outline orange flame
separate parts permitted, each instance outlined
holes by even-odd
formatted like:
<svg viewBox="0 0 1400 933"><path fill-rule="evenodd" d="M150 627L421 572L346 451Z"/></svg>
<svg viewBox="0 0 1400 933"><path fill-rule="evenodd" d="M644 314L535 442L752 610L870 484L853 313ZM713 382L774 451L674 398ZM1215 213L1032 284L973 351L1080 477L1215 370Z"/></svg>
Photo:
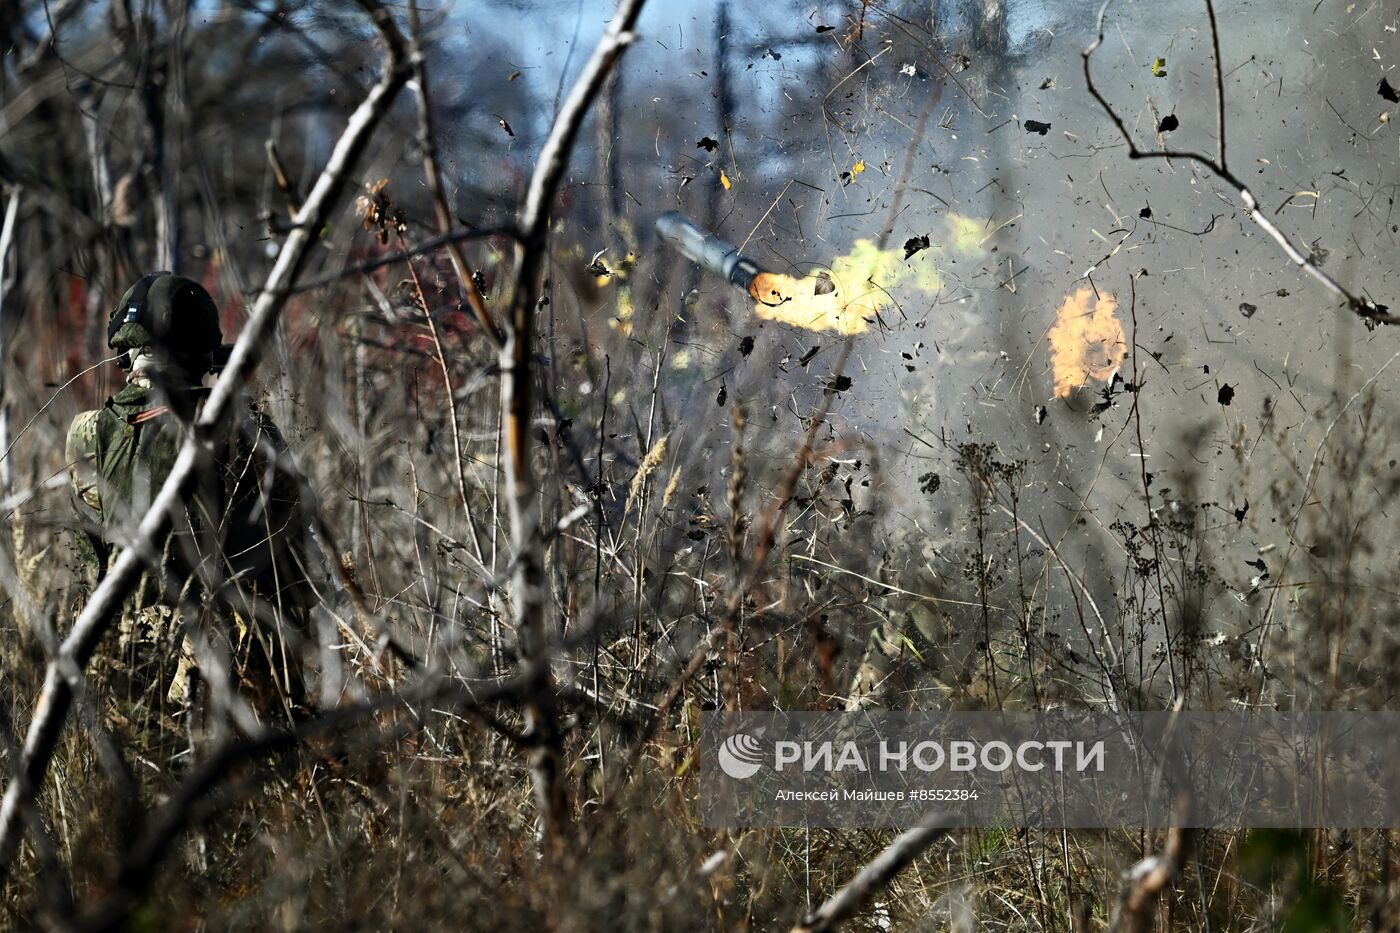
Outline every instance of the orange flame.
<svg viewBox="0 0 1400 933"><path fill-rule="evenodd" d="M775 273L759 273L748 288L757 303L756 312L760 317L812 330L831 331L846 335L862 333L869 327L866 318L876 315L880 292L873 289L855 297L846 297L830 278L811 276L801 278Z"/></svg>
<svg viewBox="0 0 1400 933"><path fill-rule="evenodd" d="M1055 381L1055 396L1061 398L1069 397L1074 389L1091 381L1108 381L1128 353L1124 331L1116 315L1117 303L1111 294L1105 291L1097 293L1090 287L1081 287L1066 297L1058 310L1057 320L1048 333Z"/></svg>

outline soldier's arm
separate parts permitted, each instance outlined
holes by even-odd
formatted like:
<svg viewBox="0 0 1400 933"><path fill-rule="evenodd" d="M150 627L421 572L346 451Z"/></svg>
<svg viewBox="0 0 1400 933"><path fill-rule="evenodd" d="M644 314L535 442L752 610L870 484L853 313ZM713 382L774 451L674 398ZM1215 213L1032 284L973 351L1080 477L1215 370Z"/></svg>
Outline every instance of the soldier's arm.
<svg viewBox="0 0 1400 933"><path fill-rule="evenodd" d="M97 425L99 410L80 412L71 423L66 441L65 452L75 510L80 521L78 531L79 548L82 555L99 575L105 566L108 550L106 542L94 531L102 526L103 515L98 472L96 464L98 434Z"/></svg>

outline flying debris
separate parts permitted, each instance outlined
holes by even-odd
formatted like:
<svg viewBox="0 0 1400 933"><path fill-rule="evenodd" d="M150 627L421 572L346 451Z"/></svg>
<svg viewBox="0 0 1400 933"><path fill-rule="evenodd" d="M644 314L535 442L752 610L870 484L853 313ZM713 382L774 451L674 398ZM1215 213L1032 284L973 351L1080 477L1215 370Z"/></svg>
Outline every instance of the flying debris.
<svg viewBox="0 0 1400 933"><path fill-rule="evenodd" d="M587 271L596 277L604 279L610 278L614 273L609 269L603 259L606 249L597 252L593 255L587 267Z"/></svg>

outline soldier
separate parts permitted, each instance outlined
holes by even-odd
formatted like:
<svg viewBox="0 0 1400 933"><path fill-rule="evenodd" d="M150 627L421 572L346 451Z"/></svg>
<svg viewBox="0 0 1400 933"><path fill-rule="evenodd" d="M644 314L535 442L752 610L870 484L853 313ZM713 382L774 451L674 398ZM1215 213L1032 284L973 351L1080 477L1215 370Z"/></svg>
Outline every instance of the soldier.
<svg viewBox="0 0 1400 933"><path fill-rule="evenodd" d="M218 681L237 687L258 719L293 715L304 701L298 648L308 604L297 487L285 446L269 417L250 405L204 470L162 545L160 567L148 569L126 606L117 630L117 649L100 653L109 724L128 739L167 740L183 732L175 720L193 704L198 682ZM222 338L216 305L199 283L165 272L154 272L129 289L111 314L107 340L127 374L126 385L98 409L79 413L70 426L66 449L76 508L84 521L78 544L96 583L162 486L208 391L202 381L217 365ZM200 658L226 653L231 669L200 671L193 646L202 639L216 639L220 650L199 652Z"/></svg>

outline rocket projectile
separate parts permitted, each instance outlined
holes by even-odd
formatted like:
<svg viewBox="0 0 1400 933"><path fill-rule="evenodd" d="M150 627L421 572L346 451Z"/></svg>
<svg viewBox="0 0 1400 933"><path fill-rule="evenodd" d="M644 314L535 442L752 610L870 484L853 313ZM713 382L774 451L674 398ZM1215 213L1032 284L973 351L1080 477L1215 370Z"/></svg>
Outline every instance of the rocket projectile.
<svg viewBox="0 0 1400 933"><path fill-rule="evenodd" d="M754 279L764 271L751 259L741 254L736 246L725 241L679 212L667 212L658 218L655 225L658 232L667 243L705 270L718 275L747 291L751 291Z"/></svg>

